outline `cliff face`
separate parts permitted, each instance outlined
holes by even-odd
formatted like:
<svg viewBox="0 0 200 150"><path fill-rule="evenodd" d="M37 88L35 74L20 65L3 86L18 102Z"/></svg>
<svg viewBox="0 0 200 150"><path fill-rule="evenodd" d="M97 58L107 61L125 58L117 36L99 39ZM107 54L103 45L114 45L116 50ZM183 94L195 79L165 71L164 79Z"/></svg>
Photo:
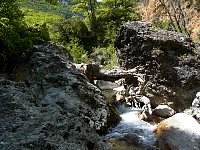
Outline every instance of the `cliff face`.
<svg viewBox="0 0 200 150"><path fill-rule="evenodd" d="M151 24L143 22L127 22L121 29L121 30L117 36L115 44L116 48L116 52L118 57L120 66L126 69L131 69L138 66L141 66L145 68L146 78L145 85L143 88L143 94L151 98L153 107L155 107L158 103L162 103L173 102L173 105L176 109L181 110L190 106L192 101L195 96L196 92L200 90L200 73L199 48L198 44L192 43L189 37L179 33L169 31L161 30L156 30L151 27Z"/></svg>
<svg viewBox="0 0 200 150"><path fill-rule="evenodd" d="M100 133L113 123L119 121L119 117L114 112L106 102L104 97L99 89L92 85L85 76L79 73L69 61L71 58L70 54L64 48L49 42L47 45L36 46L33 50L29 51L25 57L24 62L17 68L14 76L15 80L14 82L3 77L0 78L0 133L0 149L4 150L15 149L63 149L76 150L89 149L102 150L109 149L96 132ZM16 80L20 80L20 82L15 82ZM65 51L65 55L59 55L64 53Z"/></svg>
<svg viewBox="0 0 200 150"><path fill-rule="evenodd" d="M151 22L153 23L161 21L165 21L169 19L169 15L167 14L167 10L163 8L163 5L158 1L160 0L142 0L140 4L138 9L141 15L142 20ZM184 16L186 22L186 26L191 33L192 40L199 41L200 25L200 21L199 16L200 18L200 12L196 9L196 1L198 0L187 0L185 1L181 1L181 6ZM172 15L173 18L174 16L173 7L169 5L171 4L169 3L176 3L176 1L170 0L164 0L163 2L168 6L168 10L170 10ZM178 10L174 10L177 11L176 14L178 17L179 15L177 14L178 12Z"/></svg>

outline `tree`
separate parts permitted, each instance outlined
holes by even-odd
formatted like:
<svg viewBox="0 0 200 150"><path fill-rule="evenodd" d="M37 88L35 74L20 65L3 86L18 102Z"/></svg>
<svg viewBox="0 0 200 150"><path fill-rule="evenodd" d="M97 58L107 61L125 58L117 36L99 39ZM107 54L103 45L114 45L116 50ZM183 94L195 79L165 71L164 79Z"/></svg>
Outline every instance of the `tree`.
<svg viewBox="0 0 200 150"><path fill-rule="evenodd" d="M122 25L124 23L128 21L130 21L137 20L139 17L139 15L137 14L135 9L137 4L136 0L103 0L100 4L99 8L96 11L96 19L98 26L96 29L97 30L96 34L97 32L98 41L101 41L101 45L104 46L110 44L108 43L113 43L114 38L117 31Z"/></svg>
<svg viewBox="0 0 200 150"><path fill-rule="evenodd" d="M14 68L15 65L17 60L21 54L22 54L29 48L34 44L36 44L44 42L49 39L49 36L48 31L45 25L33 27L28 27L24 21L23 20L24 15L23 14L19 9L17 4L17 0L1 0L0 3L0 58L1 66L0 71L6 71L10 73L11 73Z"/></svg>
<svg viewBox="0 0 200 150"><path fill-rule="evenodd" d="M84 14L89 20L89 23L90 27L89 27L92 32L96 32L94 31L96 27L96 11L98 4L99 3L95 0L74 0L75 4L73 7L73 11L80 12Z"/></svg>
<svg viewBox="0 0 200 150"><path fill-rule="evenodd" d="M183 10L181 6L181 0L159 0L160 3L162 7L160 8L163 8L168 16L170 20L170 24L172 25L173 29L174 30L178 32L184 33L189 36L190 36L190 32L188 30L186 26L186 22L185 15L186 14Z"/></svg>
<svg viewBox="0 0 200 150"><path fill-rule="evenodd" d="M74 16L71 18L66 20L62 20L56 24L55 25L60 33L60 40L65 46L67 43L71 43L72 46L72 43L78 43L82 46L83 46L85 50L89 53L92 51L92 47L95 46L94 39L94 38L91 32L88 28L84 21L79 18L80 17ZM73 41L74 40L76 41Z"/></svg>

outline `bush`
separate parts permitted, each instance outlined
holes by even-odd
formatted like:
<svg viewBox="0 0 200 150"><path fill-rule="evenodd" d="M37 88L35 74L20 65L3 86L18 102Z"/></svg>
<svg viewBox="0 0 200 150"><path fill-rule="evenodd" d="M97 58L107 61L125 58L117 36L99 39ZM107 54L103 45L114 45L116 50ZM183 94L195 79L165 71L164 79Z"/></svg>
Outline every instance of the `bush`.
<svg viewBox="0 0 200 150"><path fill-rule="evenodd" d="M29 48L33 46L33 44L40 44L48 40L49 40L49 36L48 31L45 24L40 26L32 27L28 27L24 21L23 20L23 16L22 12L18 9L16 2L16 0L3 0L5 1L0 1L0 62L3 64L0 71L6 71L10 73L11 73L14 68L19 57Z"/></svg>
<svg viewBox="0 0 200 150"><path fill-rule="evenodd" d="M89 61L88 54L84 49L84 47L79 43L79 39L75 38L71 39L69 43L67 43L65 47L70 51L70 53L72 56L75 63L83 63L81 62L86 63Z"/></svg>
<svg viewBox="0 0 200 150"><path fill-rule="evenodd" d="M64 43L65 44L70 43L72 39L77 39L79 44L82 45L85 50L89 53L91 53L93 45L94 46L95 46L95 42L94 38L92 34L89 30L84 21L79 18L80 17L73 17L67 20L62 20L54 25L55 27L53 28L57 28L60 34L60 41Z"/></svg>
<svg viewBox="0 0 200 150"><path fill-rule="evenodd" d="M115 53L115 48L114 50L113 44L111 44L106 48L107 47L99 48L99 47L94 49L94 52L91 57L93 57L94 61L98 63L101 63L99 64L104 66L102 67L105 69L110 69L117 65L117 57Z"/></svg>

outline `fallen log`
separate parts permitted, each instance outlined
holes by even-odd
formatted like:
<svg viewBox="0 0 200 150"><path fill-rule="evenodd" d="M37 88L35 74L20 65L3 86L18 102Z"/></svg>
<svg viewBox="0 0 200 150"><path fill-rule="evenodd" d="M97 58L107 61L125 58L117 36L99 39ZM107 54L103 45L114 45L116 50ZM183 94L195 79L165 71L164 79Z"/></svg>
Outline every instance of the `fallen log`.
<svg viewBox="0 0 200 150"><path fill-rule="evenodd" d="M137 86L138 82L145 82L145 74L143 73L138 73L142 71L142 69L141 67L137 67L133 69L128 70L116 69L108 70L104 70L100 69L99 65L92 63L88 63L90 64L81 64L81 67L80 64L75 64L76 68L81 72L87 76L90 80L98 80L111 81L113 82L120 79L125 78L125 83L129 85L135 83Z"/></svg>

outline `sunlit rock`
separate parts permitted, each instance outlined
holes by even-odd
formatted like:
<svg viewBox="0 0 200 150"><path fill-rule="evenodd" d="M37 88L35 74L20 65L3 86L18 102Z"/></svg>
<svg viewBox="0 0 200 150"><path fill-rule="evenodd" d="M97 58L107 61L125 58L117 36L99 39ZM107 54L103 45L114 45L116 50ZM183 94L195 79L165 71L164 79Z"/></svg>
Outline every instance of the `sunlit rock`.
<svg viewBox="0 0 200 150"><path fill-rule="evenodd" d="M184 113L179 113L165 120L160 122L157 127L155 131L158 137L157 143L158 147L162 150L199 150L200 148L200 125L193 117L188 115Z"/></svg>

